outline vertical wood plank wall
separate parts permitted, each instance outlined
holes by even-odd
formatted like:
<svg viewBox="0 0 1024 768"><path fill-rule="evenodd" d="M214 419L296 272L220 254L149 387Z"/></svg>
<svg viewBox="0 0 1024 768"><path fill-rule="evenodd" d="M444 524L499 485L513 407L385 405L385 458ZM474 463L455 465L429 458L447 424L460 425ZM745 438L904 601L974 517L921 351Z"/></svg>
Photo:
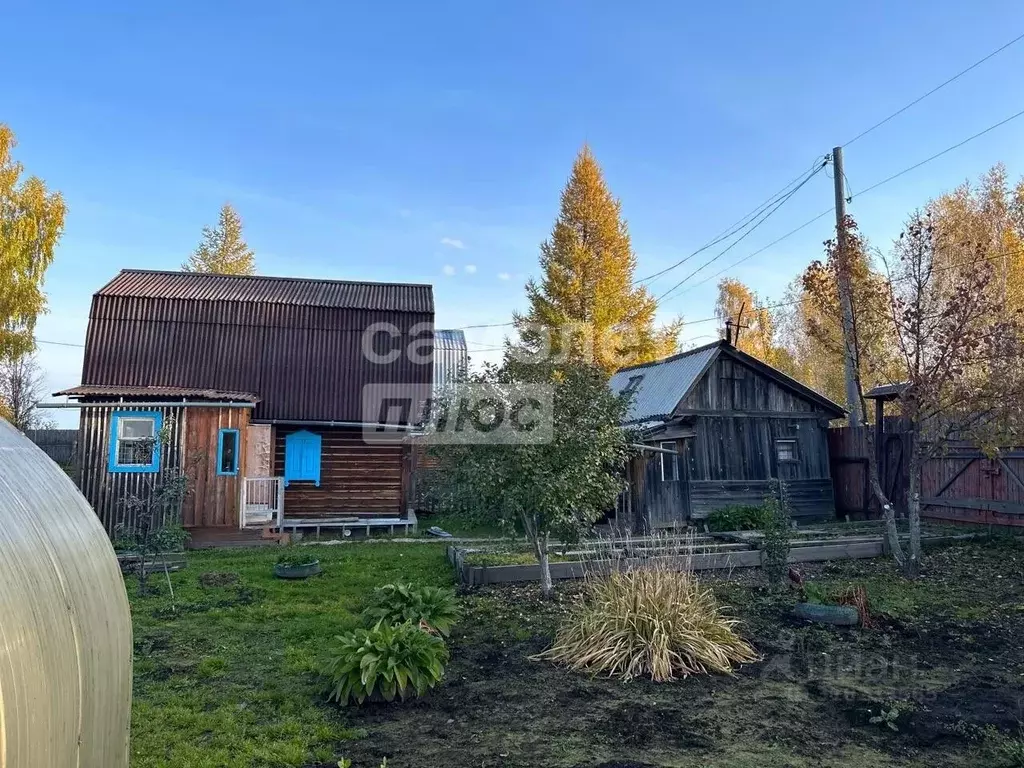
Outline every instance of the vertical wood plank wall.
<svg viewBox="0 0 1024 768"><path fill-rule="evenodd" d="M187 527L238 527L239 520L240 485L246 474L246 436L250 413L248 408L210 407L193 407L185 409L187 413L182 464L193 488L183 504L183 525ZM217 475L218 431L223 428L239 429L238 458L239 471L234 475Z"/></svg>
<svg viewBox="0 0 1024 768"><path fill-rule="evenodd" d="M163 474L176 473L181 457L187 409L178 407L152 407L143 402L111 406L89 406L81 408L79 448L80 457L79 487L100 519L109 535L114 536L119 525L131 528L135 522L124 502L130 494L146 498L152 490L154 478L153 473L109 472L108 467L111 433L111 416L114 412L129 411L160 411L168 436L162 444L160 470Z"/></svg>

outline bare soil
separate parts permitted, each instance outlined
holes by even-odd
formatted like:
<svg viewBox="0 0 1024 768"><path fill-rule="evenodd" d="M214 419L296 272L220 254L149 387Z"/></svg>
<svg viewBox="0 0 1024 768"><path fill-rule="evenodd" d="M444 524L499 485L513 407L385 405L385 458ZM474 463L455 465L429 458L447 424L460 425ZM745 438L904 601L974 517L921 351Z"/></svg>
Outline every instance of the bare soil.
<svg viewBox="0 0 1024 768"><path fill-rule="evenodd" d="M865 585L877 623L876 629L843 629L808 624L790 616L794 595L763 586L758 573L737 573L735 579L717 579L714 590L743 622L742 631L762 653L764 661L741 668L735 676L694 677L665 684L586 677L529 657L549 645L560 617L580 595L579 584L561 584L553 601L541 600L535 586L491 588L465 595L466 616L452 638L452 660L444 684L423 698L400 705L370 705L345 713L347 724L366 733L365 738L339 745L355 766L376 768L384 755L395 768L458 766L481 768L680 768L687 766L1002 766L1020 768L1007 757L1024 716L1024 545L1020 540L956 545L930 554L922 580L908 583L884 560L826 564L804 570L808 577L830 583Z"/></svg>

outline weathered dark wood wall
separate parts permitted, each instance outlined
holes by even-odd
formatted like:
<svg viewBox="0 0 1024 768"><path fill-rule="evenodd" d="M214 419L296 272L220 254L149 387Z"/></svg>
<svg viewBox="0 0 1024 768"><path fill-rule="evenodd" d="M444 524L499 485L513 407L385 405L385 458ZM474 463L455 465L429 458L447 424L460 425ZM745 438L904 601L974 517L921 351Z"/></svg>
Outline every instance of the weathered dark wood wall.
<svg viewBox="0 0 1024 768"><path fill-rule="evenodd" d="M783 387L767 376L738 360L722 355L711 366L676 409L675 415L728 412L734 415L765 415L772 416L790 413L816 414L819 410L816 404Z"/></svg>
<svg viewBox="0 0 1024 768"><path fill-rule="evenodd" d="M184 527L237 527L239 522L240 485L246 473L245 445L250 409L223 407L191 407L186 409L183 467L190 481L191 490L183 505L182 515ZM239 470L237 475L217 475L217 456L219 432L222 428L239 430Z"/></svg>
<svg viewBox="0 0 1024 768"><path fill-rule="evenodd" d="M79 429L30 429L25 431L25 435L38 446L55 462L63 467L68 468L75 466L77 461L77 452Z"/></svg>
<svg viewBox="0 0 1024 768"><path fill-rule="evenodd" d="M408 452L404 434L397 432L392 441L385 443L376 439L366 444L360 429L306 427L321 436L321 483L318 488L313 482L292 481L285 490L284 508L286 517L305 518L357 515L374 516L405 516L408 482ZM284 476L285 436L304 427L278 426L275 430L274 475Z"/></svg>
<svg viewBox="0 0 1024 768"><path fill-rule="evenodd" d="M706 517L718 508L738 504L760 505L770 491L772 478L779 478L786 482L793 515L799 518L825 518L835 515L827 440L828 416L817 404L782 386L764 374L738 361L723 355L709 369L676 410L676 415L692 419L696 435L686 442L686 460L689 470L690 514L697 519ZM777 462L776 442L779 438L796 441L797 460L792 462Z"/></svg>

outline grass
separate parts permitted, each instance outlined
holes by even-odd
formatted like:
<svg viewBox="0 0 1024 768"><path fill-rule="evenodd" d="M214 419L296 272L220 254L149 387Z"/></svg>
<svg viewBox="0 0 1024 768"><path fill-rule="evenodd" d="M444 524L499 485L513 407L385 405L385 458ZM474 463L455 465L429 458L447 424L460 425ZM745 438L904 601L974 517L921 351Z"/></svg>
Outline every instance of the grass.
<svg viewBox="0 0 1024 768"><path fill-rule="evenodd" d="M921 581L904 581L888 559L850 561L803 566L806 578L830 586L864 585L879 623L875 630L843 629L800 623L789 615L794 595L767 589L754 569L739 569L728 578L702 577L764 661L740 666L734 676L694 676L669 683L594 678L529 658L550 647L558 628L579 602L582 584L558 583L554 600L540 600L537 584L484 589L459 598L462 617L450 636L451 661L443 683L423 698L403 705L342 708L326 703L313 669L333 635L356 626L374 588L390 582L451 587L452 573L439 544L381 543L310 547L324 568L324 575L300 582L279 581L270 574L280 549L189 552L187 568L172 575L176 598L173 608L162 575L151 578L162 593L139 599L129 578L136 641L132 747L132 768L333 768L343 754L359 768L378 766L385 755L395 768L444 765L496 768L588 768L619 763L679 768L715 765L757 768L822 766L915 768L992 766L1019 768L1024 736L1018 729L1024 679L1024 541L1010 540L961 544L928 552ZM899 703L908 705L893 729L869 719Z"/></svg>
<svg viewBox="0 0 1024 768"><path fill-rule="evenodd" d="M135 632L135 677L132 734L132 768L225 768L239 766L295 766L338 759L343 743L364 734L346 723L342 710L324 705L313 669L315 661L335 634L359 625L359 613L374 588L393 580L448 587L452 579L441 547L426 545L355 545L310 548L323 567L323 575L304 581L283 581L271 576L279 549L190 552L187 568L171 575L175 596L173 607L164 580L153 576L151 584L160 585L160 595L138 598L133 579L128 581ZM199 575L213 572L239 574L237 583L214 587L200 587Z"/></svg>

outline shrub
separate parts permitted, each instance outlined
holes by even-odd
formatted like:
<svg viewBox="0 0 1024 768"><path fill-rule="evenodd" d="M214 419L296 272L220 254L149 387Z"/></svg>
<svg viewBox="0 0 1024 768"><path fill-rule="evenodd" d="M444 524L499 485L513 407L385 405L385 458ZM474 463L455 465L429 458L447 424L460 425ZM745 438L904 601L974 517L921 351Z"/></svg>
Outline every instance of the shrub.
<svg viewBox="0 0 1024 768"><path fill-rule="evenodd" d="M627 680L647 675L654 681L666 681L696 673L731 673L734 664L755 661L758 657L754 649L735 633L736 621L724 616L711 591L701 586L688 567L677 569L668 564L645 564L634 568L614 571L607 576L588 577L584 597L558 630L553 647L538 656L580 670L620 677Z"/></svg>
<svg viewBox="0 0 1024 768"><path fill-rule="evenodd" d="M424 694L441 680L449 655L444 642L441 638L422 631L412 623L393 625L380 623L370 629L359 628L336 638L337 644L332 656L323 664L321 671L328 684L328 699L345 705L353 701L360 704L368 698L392 702L396 696L404 700L407 696Z"/></svg>
<svg viewBox="0 0 1024 768"><path fill-rule="evenodd" d="M763 528L768 516L764 507L757 506L732 505L714 510L708 517L707 521L709 529L713 531L733 531L756 530Z"/></svg>
<svg viewBox="0 0 1024 768"><path fill-rule="evenodd" d="M770 584L780 585L786 577L790 550L791 528L787 488L782 480L772 480L770 493L762 508L764 518L760 527L763 534L762 549L762 568Z"/></svg>
<svg viewBox="0 0 1024 768"><path fill-rule="evenodd" d="M458 610L454 593L450 590L430 586L418 587L406 584L389 584L375 590L369 606L363 611L363 618L368 627L379 623L394 624L409 622L447 637L458 618Z"/></svg>

